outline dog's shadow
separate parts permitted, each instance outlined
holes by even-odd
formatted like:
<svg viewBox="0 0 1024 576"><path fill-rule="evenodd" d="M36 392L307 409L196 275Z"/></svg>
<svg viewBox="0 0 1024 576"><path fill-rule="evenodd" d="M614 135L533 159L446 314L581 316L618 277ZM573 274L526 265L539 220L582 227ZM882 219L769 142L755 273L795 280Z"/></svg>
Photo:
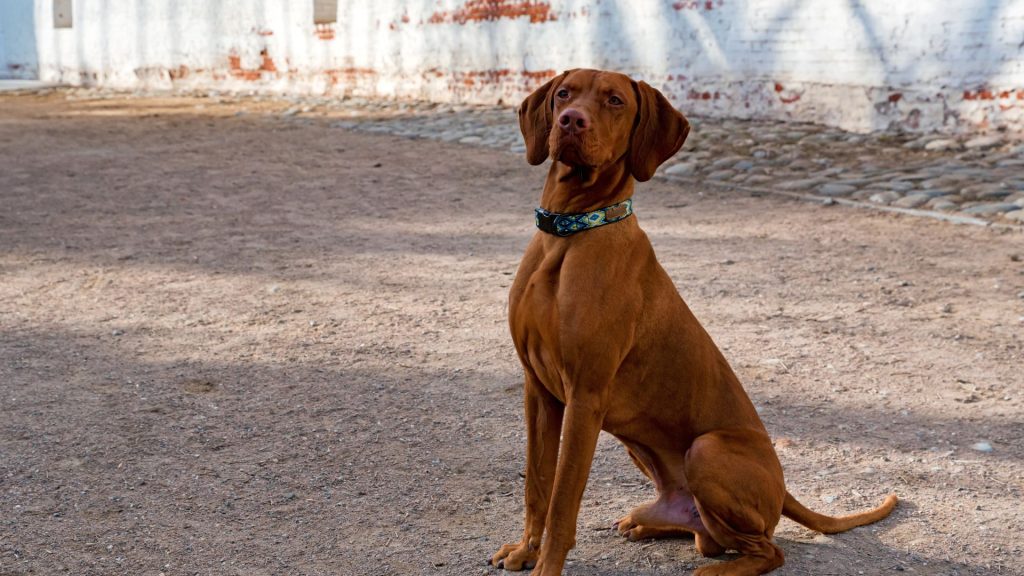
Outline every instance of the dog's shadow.
<svg viewBox="0 0 1024 576"><path fill-rule="evenodd" d="M784 552L787 563L772 574L817 576L824 575L865 575L907 572L921 574L1015 574L1005 567L974 565L916 553L912 544L895 543L884 535L918 512L918 507L911 501L901 500L897 509L891 517L877 524L860 527L837 535L826 535L809 530L787 519L783 519L776 534L776 543ZM692 537L684 536L676 538L630 542L619 537L614 530L608 530L598 553L571 554L565 570L566 575L618 576L672 573L687 574L702 566L723 563L741 557L736 553L728 553L712 559L702 558L695 550Z"/></svg>

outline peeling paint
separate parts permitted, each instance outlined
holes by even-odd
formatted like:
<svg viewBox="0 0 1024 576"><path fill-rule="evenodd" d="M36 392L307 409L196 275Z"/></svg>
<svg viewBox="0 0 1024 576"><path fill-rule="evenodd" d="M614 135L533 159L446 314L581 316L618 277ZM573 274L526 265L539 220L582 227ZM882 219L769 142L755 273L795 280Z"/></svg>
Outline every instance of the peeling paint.
<svg viewBox="0 0 1024 576"><path fill-rule="evenodd" d="M685 0L672 3L672 8L677 11L690 10L701 10L710 11L716 8L722 8L724 4L724 0Z"/></svg>
<svg viewBox="0 0 1024 576"><path fill-rule="evenodd" d="M232 77L248 81L256 81L262 79L265 73L275 74L278 70L268 51L264 48L260 53L261 61L259 67L252 69L243 68L241 64L241 57L238 53L233 52L228 55L229 67L229 72Z"/></svg>
<svg viewBox="0 0 1024 576"><path fill-rule="evenodd" d="M314 30L314 34L318 39L327 41L335 39L335 27L333 23L322 23L320 24L316 24Z"/></svg>
<svg viewBox="0 0 1024 576"><path fill-rule="evenodd" d="M431 24L454 23L464 25L470 22L481 22L496 21L500 19L508 19L529 18L530 23L534 24L554 21L558 19L556 14L552 12L550 3L527 0L467 0L461 8L450 12L438 11L432 14L427 22Z"/></svg>
<svg viewBox="0 0 1024 576"><path fill-rule="evenodd" d="M982 88L972 91L967 89L963 93L963 99L968 101L983 100L1010 100L1008 99L1024 100L1024 89L1006 90L996 93L989 89Z"/></svg>

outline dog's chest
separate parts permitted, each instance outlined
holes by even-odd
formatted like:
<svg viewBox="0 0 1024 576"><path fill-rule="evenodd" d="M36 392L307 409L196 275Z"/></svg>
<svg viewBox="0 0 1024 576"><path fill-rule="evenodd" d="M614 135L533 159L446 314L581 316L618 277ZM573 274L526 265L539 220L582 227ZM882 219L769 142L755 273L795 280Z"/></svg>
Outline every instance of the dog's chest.
<svg viewBox="0 0 1024 576"><path fill-rule="evenodd" d="M529 254L525 256L510 292L509 315L511 333L518 353L526 368L532 372L544 387L561 400L565 399L562 377L563 359L561 355L561 321L558 299L561 276L561 266L563 259L559 254Z"/></svg>

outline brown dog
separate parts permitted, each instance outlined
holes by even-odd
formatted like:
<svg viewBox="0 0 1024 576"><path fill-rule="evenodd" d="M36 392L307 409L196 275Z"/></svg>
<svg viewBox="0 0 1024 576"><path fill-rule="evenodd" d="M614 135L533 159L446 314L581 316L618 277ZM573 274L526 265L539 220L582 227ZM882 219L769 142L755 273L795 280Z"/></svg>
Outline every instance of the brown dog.
<svg viewBox="0 0 1024 576"><path fill-rule="evenodd" d="M589 70L571 70L546 83L524 101L518 113L531 165L552 159L536 220L540 228L526 250L510 293L510 328L524 369L527 440L524 536L519 543L503 545L490 562L511 571L534 567L536 576L560 575L568 551L574 547L577 516L600 430L608 431L624 444L636 465L657 486L658 498L635 509L615 524L630 540L693 533L699 553L711 557L733 549L742 555L734 561L700 568L697 575L757 575L783 565L783 553L772 541L781 514L815 530L833 534L886 517L897 504L892 494L877 509L836 519L808 510L787 493L780 464L764 426L730 366L678 294L671 279L657 261L648 238L630 215L634 180L648 181L658 166L680 149L690 129L687 120L655 89L620 74Z"/></svg>

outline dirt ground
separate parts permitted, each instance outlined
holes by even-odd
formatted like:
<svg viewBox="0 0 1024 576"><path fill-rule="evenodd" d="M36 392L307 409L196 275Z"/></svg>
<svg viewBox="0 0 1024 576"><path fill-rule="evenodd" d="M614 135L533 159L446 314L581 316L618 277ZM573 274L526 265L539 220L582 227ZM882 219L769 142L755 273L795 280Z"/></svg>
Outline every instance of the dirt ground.
<svg viewBox="0 0 1024 576"><path fill-rule="evenodd" d="M183 574L497 575L484 559L521 535L524 446L520 373L505 321L507 291L528 238L544 172L514 155L469 146L348 132L317 121L301 122L167 100L69 102L55 96L0 96L0 574ZM1021 535L1024 530L1024 352L1024 238L1021 234L716 190L696 184L655 181L640 186L635 208L664 266L741 377L774 438L793 494L818 511L838 514L875 505L890 491L903 499L890 519L837 536L821 536L784 519L776 536L788 559L778 575L1024 574ZM567 575L683 574L710 561L697 556L691 540L630 543L609 529L612 521L654 493L614 439L603 435L591 474Z"/></svg>

